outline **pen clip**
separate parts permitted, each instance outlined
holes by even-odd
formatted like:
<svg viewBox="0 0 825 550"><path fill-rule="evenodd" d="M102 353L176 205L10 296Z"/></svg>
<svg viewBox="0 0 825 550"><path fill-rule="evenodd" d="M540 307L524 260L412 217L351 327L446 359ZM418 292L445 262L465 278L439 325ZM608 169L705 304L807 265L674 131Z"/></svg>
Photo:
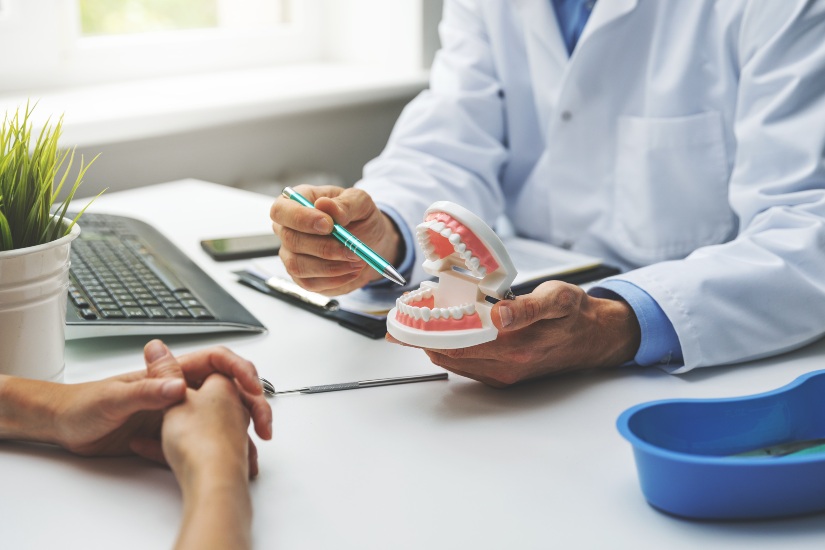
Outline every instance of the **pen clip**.
<svg viewBox="0 0 825 550"><path fill-rule="evenodd" d="M335 311L339 309L339 305L338 301L323 295L304 289L294 282L277 276L266 279L265 284L270 288L278 292L289 295L302 301L328 311Z"/></svg>

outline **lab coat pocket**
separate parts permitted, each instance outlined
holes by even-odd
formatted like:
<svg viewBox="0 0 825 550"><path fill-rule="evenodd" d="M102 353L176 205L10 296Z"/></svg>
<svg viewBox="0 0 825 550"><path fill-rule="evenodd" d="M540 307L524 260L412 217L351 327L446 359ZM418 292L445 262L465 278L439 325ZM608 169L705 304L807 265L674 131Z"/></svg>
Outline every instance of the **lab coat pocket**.
<svg viewBox="0 0 825 550"><path fill-rule="evenodd" d="M723 242L730 237L736 220L728 201L728 164L721 115L716 111L676 118L659 118L621 117L619 121L615 170L615 208L613 214L616 245L630 260L643 264L684 257L698 247Z"/></svg>

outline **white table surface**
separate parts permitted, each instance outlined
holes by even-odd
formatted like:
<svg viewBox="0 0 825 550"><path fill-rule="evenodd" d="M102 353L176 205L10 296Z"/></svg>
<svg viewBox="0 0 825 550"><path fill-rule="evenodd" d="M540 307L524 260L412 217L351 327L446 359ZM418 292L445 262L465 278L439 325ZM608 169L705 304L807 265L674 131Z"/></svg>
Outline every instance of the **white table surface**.
<svg viewBox="0 0 825 550"><path fill-rule="evenodd" d="M822 548L825 538L824 515L761 522L695 522L671 517L649 507L640 492L630 447L615 430L616 417L626 408L644 401L678 397L722 397L758 393L785 385L799 375L825 367L825 342L821 341L796 352L742 365L702 369L678 377L653 369L632 368L570 375L499 391L455 375L443 381L311 395L287 395L271 401L275 418L274 441L258 443L261 473L252 484L255 547L284 549L625 548L645 549L718 548ZM281 388L440 371L420 351L371 340L238 284L230 272L246 262L215 263L198 247L201 238L268 231L271 198L194 180L186 180L101 196L92 211L126 214L151 222L220 282L270 329L267 335L222 335L165 338L176 354L215 344L225 344L255 363L261 374ZM0 549L89 548L151 549L171 547L181 518L181 495L170 471L136 458L83 459L48 446L0 442ZM71 383L101 378L142 367L141 351L146 337L69 341L66 352L66 381Z"/></svg>

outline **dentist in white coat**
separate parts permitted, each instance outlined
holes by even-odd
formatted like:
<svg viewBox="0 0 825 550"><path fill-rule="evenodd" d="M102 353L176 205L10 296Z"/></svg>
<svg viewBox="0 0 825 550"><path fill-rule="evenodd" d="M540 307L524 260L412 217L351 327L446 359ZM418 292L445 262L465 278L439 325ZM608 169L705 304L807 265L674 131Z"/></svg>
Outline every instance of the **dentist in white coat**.
<svg viewBox="0 0 825 550"><path fill-rule="evenodd" d="M281 198L272 206L273 227L286 244L280 253L293 278L308 289L339 295L379 278L328 235L334 218L407 273L414 285L424 277L410 233L433 200L452 200L479 214L490 224L505 213L520 235L595 255L626 270L587 293L565 283L545 283L530 295L496 305L492 317L501 331L496 341L460 350L426 350L435 364L496 386L576 368L658 364L673 372L752 359L798 348L825 334L825 0L445 0L440 49L432 68L431 85L404 110L382 155L368 164L356 189L301 188L319 210L306 209Z"/></svg>

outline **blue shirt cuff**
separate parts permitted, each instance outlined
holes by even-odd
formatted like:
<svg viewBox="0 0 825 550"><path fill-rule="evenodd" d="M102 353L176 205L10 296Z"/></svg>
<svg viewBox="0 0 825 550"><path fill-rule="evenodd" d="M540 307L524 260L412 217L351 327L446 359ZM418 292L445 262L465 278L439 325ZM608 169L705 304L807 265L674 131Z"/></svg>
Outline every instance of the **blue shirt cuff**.
<svg viewBox="0 0 825 550"><path fill-rule="evenodd" d="M414 247L414 241L412 233L410 229L396 210L386 205L378 204L379 209L390 218L398 229L405 246L405 254L399 266L394 266L399 273L409 282L412 271L413 263L415 258ZM384 286L398 286L391 281L383 278L368 284L364 287L368 289L375 288L380 288Z"/></svg>
<svg viewBox="0 0 825 550"><path fill-rule="evenodd" d="M683 357L680 342L672 324L658 303L644 290L632 283L618 279L611 279L600 283L595 287L591 288L589 293L595 297L615 299L616 295L629 304L637 317L641 331L641 340L639 349L634 359L635 363L644 366L659 364L665 364L670 365L683 363Z"/></svg>

